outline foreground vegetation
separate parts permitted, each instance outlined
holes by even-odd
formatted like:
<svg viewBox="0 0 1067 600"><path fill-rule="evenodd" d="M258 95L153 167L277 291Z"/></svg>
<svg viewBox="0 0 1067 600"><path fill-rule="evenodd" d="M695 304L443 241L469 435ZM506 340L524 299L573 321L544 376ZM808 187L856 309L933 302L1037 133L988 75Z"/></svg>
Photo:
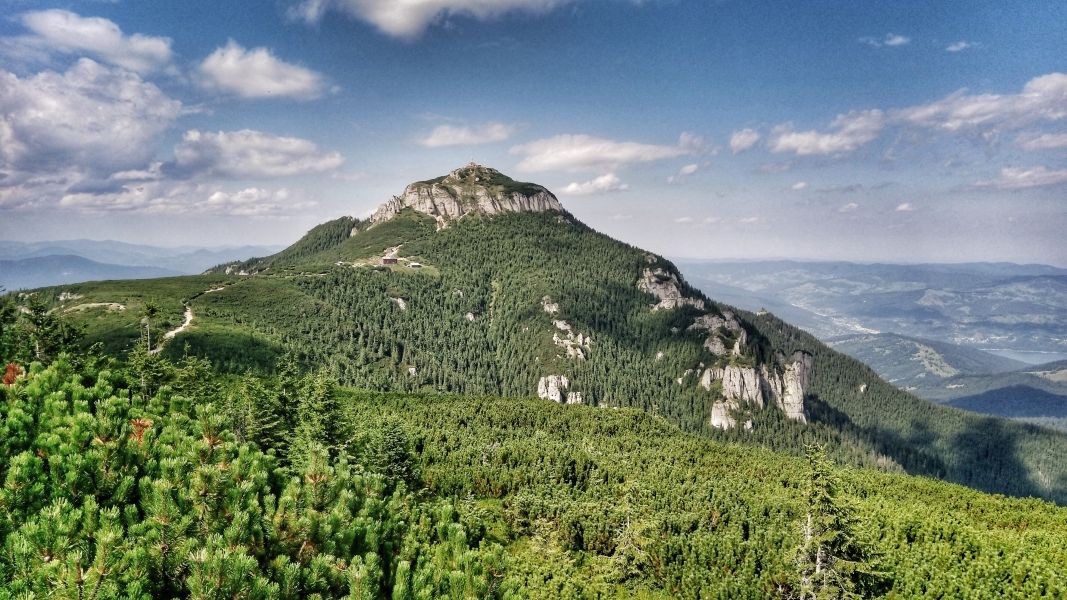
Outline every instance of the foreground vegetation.
<svg viewBox="0 0 1067 600"><path fill-rule="evenodd" d="M3 386L0 417L0 597L117 598L528 598L631 597L739 598L795 597L808 592L899 598L1059 598L1067 594L1067 511L1046 502L993 496L932 480L830 466L816 453L806 460L693 436L641 411L560 406L546 401L373 392L335 388L324 373L301 375L293 362L284 362L278 377L217 377L204 360L185 359L176 364L138 350L127 368L95 355L60 355L49 367L36 363ZM817 576L808 559L816 554L837 558Z"/></svg>

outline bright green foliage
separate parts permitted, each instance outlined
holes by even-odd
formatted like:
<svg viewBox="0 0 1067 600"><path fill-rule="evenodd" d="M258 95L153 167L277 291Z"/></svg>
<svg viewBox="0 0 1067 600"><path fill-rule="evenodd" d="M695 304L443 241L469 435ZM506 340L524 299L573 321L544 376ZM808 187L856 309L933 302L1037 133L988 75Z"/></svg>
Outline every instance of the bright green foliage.
<svg viewBox="0 0 1067 600"><path fill-rule="evenodd" d="M177 366L163 364L164 380L154 396L140 396L137 378L112 369L77 370L62 356L48 368L34 367L29 377L2 391L0 470L0 597L115 598L375 598L389 595L395 589L412 590L416 597L498 597L502 550L484 540L484 525L468 529L448 500L420 500L403 485L387 486L387 478L322 445L309 444L299 466L282 466L267 431L282 411L267 409L248 415L219 410L216 381L203 382L203 365L191 360ZM333 392L317 378L304 383L304 406L319 406ZM235 394L271 396L269 384L247 378L233 386Z"/></svg>
<svg viewBox="0 0 1067 600"><path fill-rule="evenodd" d="M684 434L663 421L636 411L559 406L545 401L374 394L351 391L338 399L348 428L382 416L400 419L411 437L423 483L436 496L464 498L511 557L505 579L521 596L534 598L597 597L765 598L788 595L798 588L797 549L803 547L803 529L809 511L825 525L821 542L837 552L836 568L860 595L892 598L1057 598L1067 593L1067 510L1045 502L992 496L935 480L863 470L842 470L819 457L814 466L807 460Z"/></svg>
<svg viewBox="0 0 1067 600"><path fill-rule="evenodd" d="M49 367L33 366L28 376L3 389L0 410L0 598L573 598L596 597L768 598L797 591L810 549L821 546L834 556L835 588L890 598L1059 598L1067 594L1067 510L1041 501L1002 498L935 481L868 470L842 470L816 454L811 461L689 435L640 411L561 406L536 400L373 393L334 389L321 373L279 381L246 376L219 380L200 359L161 363L157 390L142 396L138 375L101 360L85 360L77 368L63 355ZM863 575L872 561L883 574L877 579ZM815 526L809 544L804 535L809 513Z"/></svg>

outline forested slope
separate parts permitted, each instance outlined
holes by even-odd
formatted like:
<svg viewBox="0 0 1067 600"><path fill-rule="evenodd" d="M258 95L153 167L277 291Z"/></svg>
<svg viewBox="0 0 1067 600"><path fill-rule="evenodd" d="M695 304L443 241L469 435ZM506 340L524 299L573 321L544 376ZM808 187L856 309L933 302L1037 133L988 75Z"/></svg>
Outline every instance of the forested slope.
<svg viewBox="0 0 1067 600"><path fill-rule="evenodd" d="M685 434L663 420L638 411L563 406L540 400L383 393L334 389L325 373L299 376L294 363L284 362L276 378L218 379L205 362L189 358L176 365L141 350L133 355L128 372L106 359L61 357L47 369L38 364L0 388L0 596L95 598L359 598L790 597L803 589L891 598L1060 598L1067 592L1062 566L1067 559L1067 510L1044 502L991 496L934 480L827 466L815 452L810 461ZM822 545L830 579L813 579L804 556L813 543ZM819 523L819 538L805 537L805 522Z"/></svg>
<svg viewBox="0 0 1067 600"><path fill-rule="evenodd" d="M554 211L493 216L466 215L438 231L431 217L408 211L372 227L342 219L320 227L296 246L276 256L235 265L248 276L219 273L185 280L181 299L175 299L178 279L164 288L147 281L125 286L96 284L58 288L39 294L67 311L71 303L58 300L64 292L84 296L79 302L136 304L139 297L164 296L167 321L180 324L184 301L195 313L194 325L163 349L173 359L188 351L227 371L270 373L280 354L292 349L305 367L325 368L342 384L389 391L434 391L519 397L534 396L543 377L562 374L587 405L637 408L666 418L686 431L798 453L809 443L822 443L838 461L943 478L986 490L1067 500L1067 439L1062 434L931 405L886 385L869 369L771 316L738 312L745 335L740 355L714 356L703 346L707 333L690 329L698 316L730 312L679 281L681 292L705 309L686 304L669 310L652 310L657 298L637 288L642 274L653 270L678 275L668 261L593 231L565 213ZM798 350L814 356L811 386L805 400L809 423L792 422L776 409L746 409L754 428L719 431L708 424L716 391L699 385L701 371L720 365L775 365ZM98 310L71 313L88 326L88 341L106 336L112 348L120 329L131 346L141 331L136 309L119 315ZM568 356L554 338L562 332L586 339L582 357ZM400 264L381 266L378 259L389 250L401 259Z"/></svg>

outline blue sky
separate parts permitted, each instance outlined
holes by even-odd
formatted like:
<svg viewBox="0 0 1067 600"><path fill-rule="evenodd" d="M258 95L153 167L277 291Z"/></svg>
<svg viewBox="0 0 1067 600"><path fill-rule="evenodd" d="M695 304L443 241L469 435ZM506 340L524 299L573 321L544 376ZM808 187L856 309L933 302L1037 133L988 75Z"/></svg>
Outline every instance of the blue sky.
<svg viewBox="0 0 1067 600"><path fill-rule="evenodd" d="M364 216L410 181L437 176L472 159L554 190L567 208L590 225L629 242L672 256L720 258L778 257L896 261L1005 260L1067 264L1067 4L1060 2L730 2L650 0L285 0L274 2L8 2L0 27L0 238L29 240L79 237L165 244L288 243L316 223L345 214Z"/></svg>

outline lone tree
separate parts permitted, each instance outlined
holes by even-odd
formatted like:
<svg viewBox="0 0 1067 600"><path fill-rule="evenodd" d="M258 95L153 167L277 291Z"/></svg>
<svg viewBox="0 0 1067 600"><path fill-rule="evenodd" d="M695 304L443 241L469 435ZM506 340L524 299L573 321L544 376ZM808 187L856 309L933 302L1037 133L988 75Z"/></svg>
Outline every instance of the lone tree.
<svg viewBox="0 0 1067 600"><path fill-rule="evenodd" d="M157 315L160 310L158 304L153 301L147 301L144 306L144 310L143 315L146 326L147 338L146 336L147 348L148 350L152 350L150 327L152 319Z"/></svg>
<svg viewBox="0 0 1067 600"><path fill-rule="evenodd" d="M809 478L806 493L807 512L802 526L803 540L796 556L798 586L789 597L805 600L846 599L869 597L884 579L869 566L873 553L859 541L854 529L858 522L849 506L837 497L839 483L822 446L810 445L806 450L809 467Z"/></svg>

